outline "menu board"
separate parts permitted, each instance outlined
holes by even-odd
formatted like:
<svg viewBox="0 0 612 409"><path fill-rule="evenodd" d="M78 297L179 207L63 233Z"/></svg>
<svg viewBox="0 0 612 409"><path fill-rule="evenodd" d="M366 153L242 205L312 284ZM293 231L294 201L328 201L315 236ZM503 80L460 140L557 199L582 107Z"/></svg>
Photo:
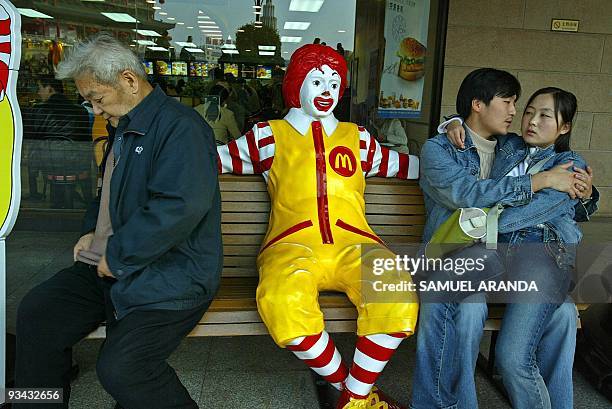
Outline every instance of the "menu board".
<svg viewBox="0 0 612 409"><path fill-rule="evenodd" d="M153 62L151 61L144 61L143 64L145 71L146 75L150 75L154 74Z"/></svg>
<svg viewBox="0 0 612 409"><path fill-rule="evenodd" d="M186 76L188 72L187 69L187 62L179 61L175 61L173 62L172 63L172 70L171 68L172 75L175 75Z"/></svg>
<svg viewBox="0 0 612 409"><path fill-rule="evenodd" d="M190 76L199 77L207 77L208 75L208 65L207 63L199 62L190 62L189 65L189 74Z"/></svg>
<svg viewBox="0 0 612 409"><path fill-rule="evenodd" d="M234 75L234 77L238 78L238 64L226 64L228 63L224 64L224 74L230 73Z"/></svg>
<svg viewBox="0 0 612 409"><path fill-rule="evenodd" d="M171 63L164 61L156 61L156 64L155 64L157 72L160 75L171 75L172 73L172 63Z"/></svg>
<svg viewBox="0 0 612 409"><path fill-rule="evenodd" d="M261 65L257 66L256 74L256 78L261 79L271 79L272 77L272 68L269 66L264 66Z"/></svg>

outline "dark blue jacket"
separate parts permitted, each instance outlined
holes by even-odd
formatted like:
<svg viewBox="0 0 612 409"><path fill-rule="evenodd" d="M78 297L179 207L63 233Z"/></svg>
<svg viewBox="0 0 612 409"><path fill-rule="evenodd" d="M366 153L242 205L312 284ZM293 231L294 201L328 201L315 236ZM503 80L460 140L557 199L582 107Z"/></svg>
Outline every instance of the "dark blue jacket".
<svg viewBox="0 0 612 409"><path fill-rule="evenodd" d="M109 211L114 234L109 239L106 254L108 265L117 280L112 286L111 295L117 318L120 319L133 310L164 309L180 310L194 308L210 301L218 289L223 258L220 222L221 209L217 170L217 154L212 130L196 112L167 96L157 87L137 106L120 120L116 133L109 142L107 152L120 141L121 152L111 179ZM83 226L83 233L95 230L99 206L99 198L87 212Z"/></svg>

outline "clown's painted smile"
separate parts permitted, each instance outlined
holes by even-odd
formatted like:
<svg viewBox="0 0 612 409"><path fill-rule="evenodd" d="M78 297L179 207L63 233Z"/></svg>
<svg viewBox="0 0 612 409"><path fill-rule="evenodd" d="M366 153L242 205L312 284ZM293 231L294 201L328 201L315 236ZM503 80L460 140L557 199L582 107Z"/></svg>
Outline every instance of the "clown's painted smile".
<svg viewBox="0 0 612 409"><path fill-rule="evenodd" d="M323 111L325 112L329 111L334 103L335 102L333 98L329 98L317 97L314 100L314 105L319 111Z"/></svg>

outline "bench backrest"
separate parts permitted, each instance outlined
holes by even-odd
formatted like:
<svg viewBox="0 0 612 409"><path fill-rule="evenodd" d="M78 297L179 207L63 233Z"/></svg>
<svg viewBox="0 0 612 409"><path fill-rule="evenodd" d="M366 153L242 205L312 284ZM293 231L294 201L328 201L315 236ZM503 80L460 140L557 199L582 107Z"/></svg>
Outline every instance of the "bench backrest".
<svg viewBox="0 0 612 409"><path fill-rule="evenodd" d="M267 229L270 207L266 184L261 176L245 176L223 175L219 178L222 197L222 227L224 247L224 277L256 277L256 258L262 241ZM415 243L420 241L425 221L425 212L422 193L417 182L394 179L368 178L365 195L367 220L372 228L385 242L397 244L404 243Z"/></svg>

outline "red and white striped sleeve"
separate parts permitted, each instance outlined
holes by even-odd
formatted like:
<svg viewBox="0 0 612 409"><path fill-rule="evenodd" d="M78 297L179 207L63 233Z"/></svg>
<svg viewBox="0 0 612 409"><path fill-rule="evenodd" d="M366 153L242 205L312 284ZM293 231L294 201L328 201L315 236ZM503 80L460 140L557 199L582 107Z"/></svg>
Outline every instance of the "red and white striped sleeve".
<svg viewBox="0 0 612 409"><path fill-rule="evenodd" d="M376 139L363 127L359 126L360 148L360 155L362 167L365 177L370 177L374 176L383 177L396 177L402 179L418 179L419 175L419 161L418 157L394 151L380 145Z"/></svg>
<svg viewBox="0 0 612 409"><path fill-rule="evenodd" d="M274 137L271 128L267 122L259 122L251 130L241 137L226 144L217 147L219 173L232 173L238 175L259 174L263 174L266 180L273 161L275 149Z"/></svg>
<svg viewBox="0 0 612 409"><path fill-rule="evenodd" d="M3 100L8 84L8 80L11 52L11 40L10 36L11 20L8 14L1 5L0 8L0 101Z"/></svg>

